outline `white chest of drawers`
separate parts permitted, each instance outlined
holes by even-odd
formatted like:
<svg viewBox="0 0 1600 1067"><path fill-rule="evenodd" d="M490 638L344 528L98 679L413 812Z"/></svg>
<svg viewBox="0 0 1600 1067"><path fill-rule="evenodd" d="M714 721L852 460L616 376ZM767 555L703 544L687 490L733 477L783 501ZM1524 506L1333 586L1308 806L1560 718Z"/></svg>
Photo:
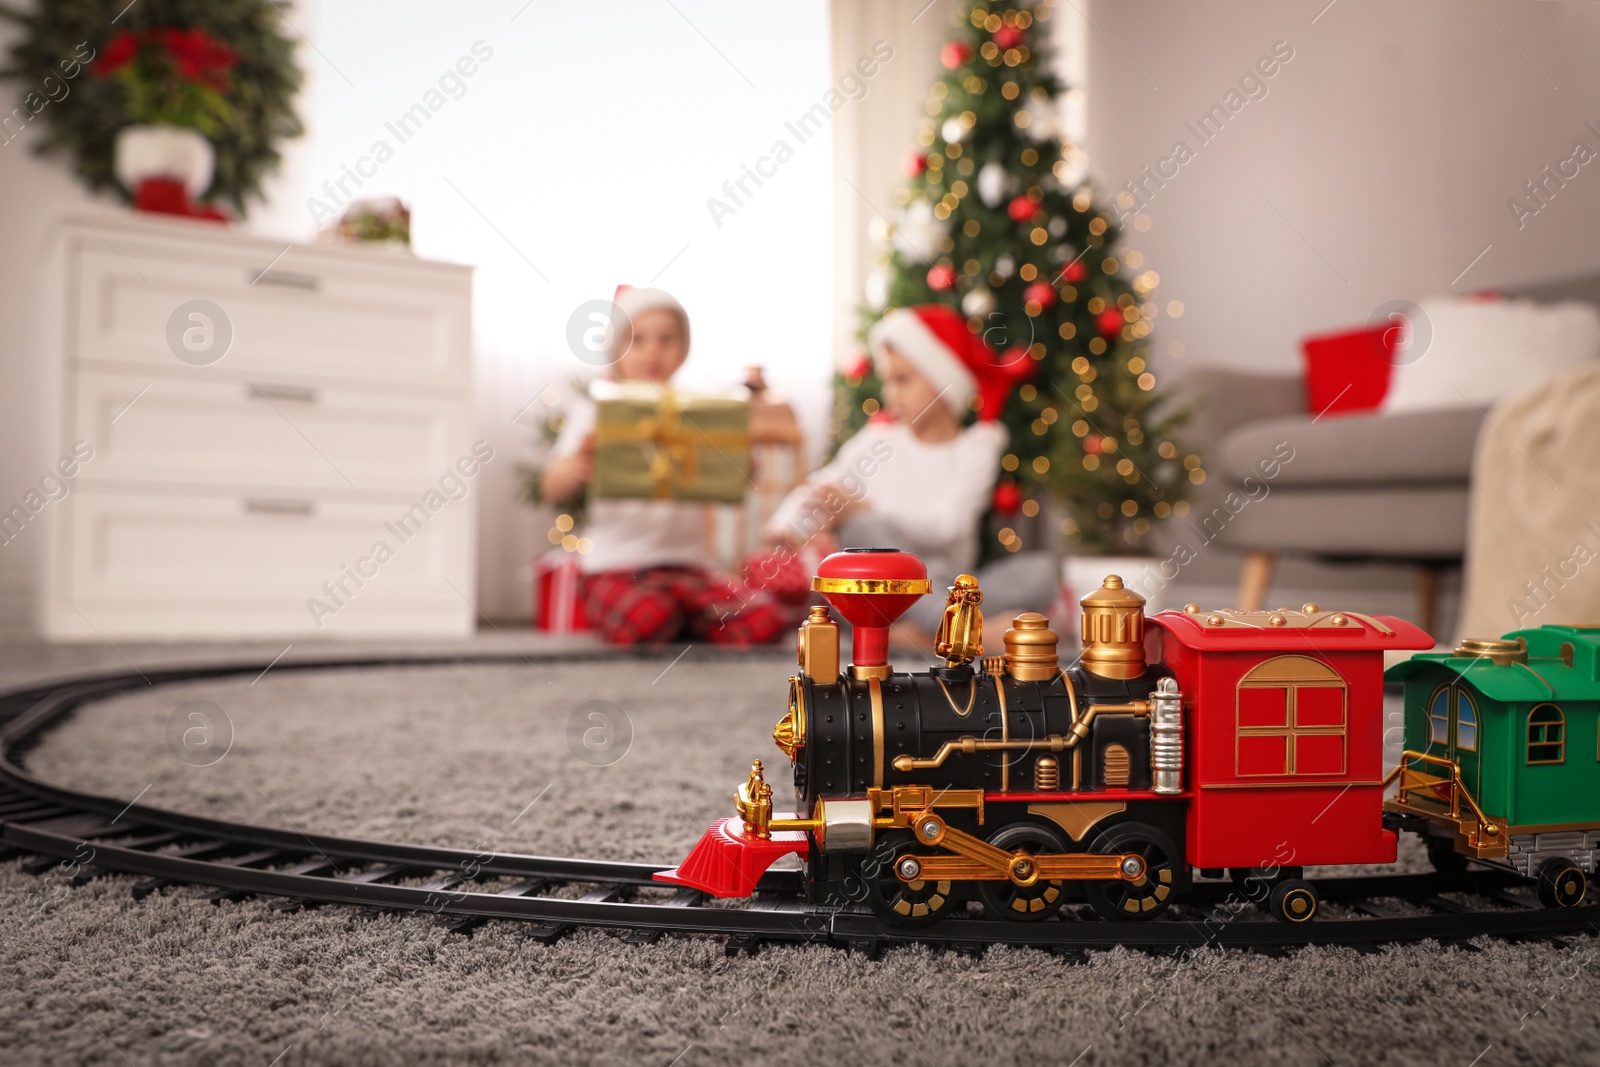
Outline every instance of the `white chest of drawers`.
<svg viewBox="0 0 1600 1067"><path fill-rule="evenodd" d="M472 448L471 269L372 250L296 245L247 237L214 225L113 215L62 219L49 243L42 277L38 358L50 460L92 447L63 496L32 517L45 540L44 578L36 600L40 630L55 638L220 638L470 633L474 626L476 519L484 450ZM211 302L196 320L180 309L196 300ZM232 332L225 355L210 361L219 337ZM169 340L191 329L192 350Z"/></svg>

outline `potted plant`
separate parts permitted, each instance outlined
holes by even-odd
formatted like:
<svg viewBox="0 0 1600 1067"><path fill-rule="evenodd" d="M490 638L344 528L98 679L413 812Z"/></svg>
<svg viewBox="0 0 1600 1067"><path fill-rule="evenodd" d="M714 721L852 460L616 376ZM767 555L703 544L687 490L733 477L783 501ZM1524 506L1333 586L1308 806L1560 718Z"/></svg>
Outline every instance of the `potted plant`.
<svg viewBox="0 0 1600 1067"><path fill-rule="evenodd" d="M160 27L140 32L120 32L111 39L93 67L95 77L117 81L123 87L125 115L132 122L117 132L114 144L114 173L140 207L149 208L161 190L151 183L177 182L189 200L199 200L211 185L216 163L212 140L233 117L230 76L239 54L200 28Z"/></svg>

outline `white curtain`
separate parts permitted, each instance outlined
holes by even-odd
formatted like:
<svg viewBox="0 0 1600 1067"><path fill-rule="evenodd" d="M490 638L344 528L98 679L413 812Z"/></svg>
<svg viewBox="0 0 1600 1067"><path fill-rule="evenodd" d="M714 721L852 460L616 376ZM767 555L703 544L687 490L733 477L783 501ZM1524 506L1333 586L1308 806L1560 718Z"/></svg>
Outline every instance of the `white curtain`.
<svg viewBox="0 0 1600 1067"><path fill-rule="evenodd" d="M892 59L877 66L864 95L841 110L834 120L835 218L835 255L833 348L836 366L863 349L858 337L866 278L879 254L867 237L874 217L895 218L894 190L904 180L901 168L904 156L915 148L918 124L933 81L942 71L938 55L960 10L958 0L832 0L830 6L832 64L836 79L857 68L858 61L882 53L881 42L893 49Z"/></svg>

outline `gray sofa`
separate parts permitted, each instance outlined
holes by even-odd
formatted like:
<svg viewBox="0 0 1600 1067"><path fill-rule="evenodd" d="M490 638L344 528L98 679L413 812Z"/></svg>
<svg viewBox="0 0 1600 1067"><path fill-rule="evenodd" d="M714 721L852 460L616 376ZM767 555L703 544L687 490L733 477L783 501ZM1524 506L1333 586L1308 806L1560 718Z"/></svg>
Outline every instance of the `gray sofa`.
<svg viewBox="0 0 1600 1067"><path fill-rule="evenodd" d="M1196 410L1187 436L1202 453L1211 476L1190 517L1215 543L1244 553L1236 602L1240 608L1258 608L1267 600L1279 556L1308 556L1324 560L1414 563L1418 572L1419 622L1433 633L1439 573L1460 565L1465 549L1472 456L1485 415L1474 408L1408 413L1311 416L1306 411L1302 376L1197 365L1178 375L1174 393ZM1545 302L1578 299L1600 304L1600 274L1503 290L1505 295Z"/></svg>

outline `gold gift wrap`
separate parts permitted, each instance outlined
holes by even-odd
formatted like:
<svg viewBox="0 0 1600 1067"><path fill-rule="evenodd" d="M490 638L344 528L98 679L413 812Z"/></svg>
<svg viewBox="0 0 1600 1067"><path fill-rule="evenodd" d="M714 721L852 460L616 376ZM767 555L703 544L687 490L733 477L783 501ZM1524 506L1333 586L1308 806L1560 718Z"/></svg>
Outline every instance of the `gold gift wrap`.
<svg viewBox="0 0 1600 1067"><path fill-rule="evenodd" d="M595 473L589 491L594 498L666 499L683 501L740 503L750 485L749 400L741 393L681 393L653 383L621 383L601 381L590 387L597 408Z"/></svg>

